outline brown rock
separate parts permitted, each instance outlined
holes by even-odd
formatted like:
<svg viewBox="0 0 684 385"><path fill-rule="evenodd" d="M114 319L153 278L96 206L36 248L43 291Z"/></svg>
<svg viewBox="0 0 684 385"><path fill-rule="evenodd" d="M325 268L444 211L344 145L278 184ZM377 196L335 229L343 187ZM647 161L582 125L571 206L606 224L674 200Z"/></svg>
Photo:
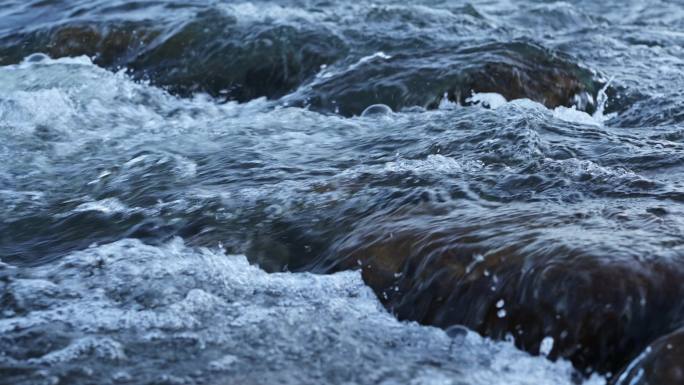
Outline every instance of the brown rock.
<svg viewBox="0 0 684 385"><path fill-rule="evenodd" d="M432 109L437 108L444 98L462 104L469 104L468 99L473 92L493 92L501 94L508 100L526 98L539 102L551 108L559 106L571 106L577 102L576 97L584 98L579 107L590 112L596 107L589 103L589 95L595 96L601 86L591 71L578 65L569 57L526 41L514 41L503 43L491 43L464 48L460 46L420 51L361 61L348 69L325 79L319 79L300 95L293 96L291 103L308 105L314 109L336 111L343 115L359 115L367 106L384 103L394 110L416 106Z"/></svg>
<svg viewBox="0 0 684 385"><path fill-rule="evenodd" d="M554 339L549 358L565 357L582 370L616 373L652 340L673 329L684 313L682 304L684 271L681 263L668 259L633 259L594 247L569 247L545 237L538 218L499 218L491 223L469 226L457 224L455 219L413 218L389 224L363 228L337 243L323 264L327 270L349 269L361 265L363 277L389 309L400 318L441 327L462 324L496 340L512 335L518 347L533 353L539 353L541 341L549 337ZM528 222L516 227L511 225L512 221Z"/></svg>
<svg viewBox="0 0 684 385"><path fill-rule="evenodd" d="M684 329L680 329L675 332L660 338L648 347L636 358L624 370L621 374L615 377L614 382L615 385L679 385L684 384Z"/></svg>

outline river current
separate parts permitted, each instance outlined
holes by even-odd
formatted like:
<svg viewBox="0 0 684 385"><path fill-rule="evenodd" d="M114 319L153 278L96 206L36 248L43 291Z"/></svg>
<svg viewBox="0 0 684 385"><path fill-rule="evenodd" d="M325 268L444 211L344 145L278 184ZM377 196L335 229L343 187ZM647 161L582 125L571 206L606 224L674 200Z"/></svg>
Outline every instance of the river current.
<svg viewBox="0 0 684 385"><path fill-rule="evenodd" d="M577 1L435 0L366 2L309 0L256 1L0 0L0 384L589 384L678 384L684 375L684 193L684 4L674 1Z"/></svg>

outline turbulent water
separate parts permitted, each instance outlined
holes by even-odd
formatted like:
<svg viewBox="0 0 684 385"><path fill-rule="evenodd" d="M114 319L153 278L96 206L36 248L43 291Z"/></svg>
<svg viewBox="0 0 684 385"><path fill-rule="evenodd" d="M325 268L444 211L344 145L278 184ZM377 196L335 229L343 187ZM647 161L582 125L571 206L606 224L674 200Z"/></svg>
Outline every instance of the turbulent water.
<svg viewBox="0 0 684 385"><path fill-rule="evenodd" d="M306 0L254 2L175 0L161 1L5 0L0 3L0 384L595 384L675 384L684 377L677 342L684 319L684 5L673 1L415 1L337 2Z"/></svg>

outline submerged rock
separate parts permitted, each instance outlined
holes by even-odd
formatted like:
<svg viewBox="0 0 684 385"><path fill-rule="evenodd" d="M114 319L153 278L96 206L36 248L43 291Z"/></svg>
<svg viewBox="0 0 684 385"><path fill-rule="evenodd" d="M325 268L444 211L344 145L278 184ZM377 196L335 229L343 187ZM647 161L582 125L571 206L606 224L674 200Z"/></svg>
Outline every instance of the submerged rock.
<svg viewBox="0 0 684 385"><path fill-rule="evenodd" d="M240 101L246 101L259 97L277 98L291 91L318 72L321 66L342 56L346 49L344 42L331 32L318 25L306 24L295 26L266 22L242 24L230 17L219 13L207 12L177 30L162 41L148 49L128 64L137 77L142 75L178 94L185 95L195 92L206 92L212 95Z"/></svg>
<svg viewBox="0 0 684 385"><path fill-rule="evenodd" d="M571 360L575 366L587 372L616 373L635 355L657 337L672 330L673 326L684 319L684 305L680 300L684 294L684 288L677 284L684 279L684 268L671 259L636 259L613 250L596 247L572 246L547 238L542 230L546 226L561 226L562 221L573 221L573 218L560 219L556 225L531 217L516 219L525 222L523 227L511 226L513 219L502 217L486 224L458 225L455 218L438 220L415 218L364 228L339 241L319 266L328 271L361 267L364 279L374 290L388 308L400 318L445 328L454 325L464 325L494 339L514 338L516 345L522 349L537 354L542 353L553 359L561 357Z"/></svg>
<svg viewBox="0 0 684 385"><path fill-rule="evenodd" d="M92 57L96 63L103 66L113 68L126 65L131 58L136 56L148 45L161 35L163 30L159 27L153 27L151 22L122 22L102 25L93 23L66 24L46 30L40 30L30 33L16 34L0 40L0 64L5 65L19 62L26 56L35 52L43 52L53 58L80 56L84 55Z"/></svg>
<svg viewBox="0 0 684 385"><path fill-rule="evenodd" d="M579 105L590 113L595 107L589 100L593 100L600 87L592 72L578 65L568 57L527 41L514 41L505 43L492 43L466 47L459 46L388 55L381 52L362 58L357 62L318 78L309 86L289 98L288 102L308 105L315 109L339 112L344 115L359 115L367 106L380 103L385 104L394 110L415 106L431 109L437 108L443 99L468 105L468 98L473 93L497 93L508 99L528 98L550 107Z"/></svg>
<svg viewBox="0 0 684 385"><path fill-rule="evenodd" d="M679 329L678 331L663 337L656 341L647 348L629 365L625 369L621 374L615 377L614 385L676 385L684 383L684 329Z"/></svg>
<svg viewBox="0 0 684 385"><path fill-rule="evenodd" d="M345 53L346 47L342 40L323 27L311 24L288 25L268 22L239 23L235 16L216 10L199 12L193 19L180 24L145 21L131 21L111 23L71 23L49 29L13 35L0 40L0 65L20 62L24 57L35 52L44 52L54 58L86 55L94 58L95 64L112 69L125 68L135 79L145 79L178 95L189 96L195 93L205 93L228 100L246 101L260 97L277 98L293 90L316 73L322 65L335 60Z"/></svg>
<svg viewBox="0 0 684 385"><path fill-rule="evenodd" d="M184 22L122 21L103 23L75 21L47 29L13 34L0 39L0 65L16 63L35 52L43 52L54 58L87 55L98 65L114 70L124 68L136 79L145 79L180 96L204 93L224 99L243 102L260 97L276 99L285 96L283 103L349 116L362 114L369 105L384 104L394 111L413 106L435 109L444 99L467 105L472 93L497 93L508 99L528 98L550 107L577 105L580 109L592 112L595 107L593 101L601 85L592 71L580 66L569 57L528 41L492 42L467 46L429 47L387 54L380 52L349 62L354 56L347 56L352 40L320 23L272 23L267 20L244 22L234 15L215 9L207 9Z"/></svg>

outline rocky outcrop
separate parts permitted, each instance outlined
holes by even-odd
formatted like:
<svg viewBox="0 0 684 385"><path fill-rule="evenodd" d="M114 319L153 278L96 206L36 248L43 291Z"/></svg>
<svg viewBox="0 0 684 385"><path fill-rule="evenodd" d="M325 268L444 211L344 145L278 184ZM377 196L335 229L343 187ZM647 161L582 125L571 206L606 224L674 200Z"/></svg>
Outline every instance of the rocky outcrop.
<svg viewBox="0 0 684 385"><path fill-rule="evenodd" d="M130 21L104 24L76 22L49 29L12 35L0 40L0 65L16 63L33 52L43 52L54 58L85 55L93 57L96 64L114 70L124 68L135 78L147 80L181 96L189 96L196 93L206 93L219 98L244 102L259 97L277 98L292 91L319 71L321 65L334 61L346 52L344 41L319 25L282 25L266 22L238 23L235 17L216 10L200 12L195 18L179 25L171 23L155 23L151 21Z"/></svg>
<svg viewBox="0 0 684 385"><path fill-rule="evenodd" d="M591 112L595 107L592 101L600 86L593 73L573 62L570 58L527 41L513 41L504 43L493 43L470 46L459 46L392 55L378 54L362 58L358 62L315 80L309 87L290 97L291 103L308 105L315 109L336 111L344 115L359 115L367 106L383 103L396 110L406 107L420 106L429 109L437 108L444 99L465 105L469 103L468 99L473 92L493 92L501 94L508 100L526 98L539 102L549 107L577 105L581 108Z"/></svg>
<svg viewBox="0 0 684 385"><path fill-rule="evenodd" d="M375 227L375 231L353 233L339 242L320 266L328 270L348 269L360 266L365 280L375 291L388 308L400 318L443 327L462 324L494 339L512 337L519 348L536 354L542 352L553 359L561 357L571 360L575 366L587 372L616 373L634 356L659 336L672 330L684 316L684 306L681 302L684 288L677 284L684 279L684 268L675 261L666 259L633 259L596 248L589 252L579 246L575 248L553 242L544 236L537 217L516 219L525 222L519 233L511 232L510 218L500 218L498 223L459 225L455 218L438 220L428 219L413 218Z"/></svg>
<svg viewBox="0 0 684 385"><path fill-rule="evenodd" d="M579 65L569 57L528 41L495 42L434 48L429 47L404 53L385 54L380 52L350 62L349 39L318 24L279 25L264 21L240 22L234 16L215 10L205 10L183 24L128 21L105 23L73 22L49 29L14 34L0 40L0 65L16 63L32 53L43 52L54 58L85 55L92 57L97 65L116 70L124 67L134 78L147 80L180 96L207 93L218 98L243 102L260 97L276 99L286 96L282 103L350 116L361 114L369 105L384 104L396 111L406 107L436 108L445 100L468 105L472 92L496 92L508 99L528 98L550 107L575 105L589 112L595 110L594 99L601 85L593 72Z"/></svg>

